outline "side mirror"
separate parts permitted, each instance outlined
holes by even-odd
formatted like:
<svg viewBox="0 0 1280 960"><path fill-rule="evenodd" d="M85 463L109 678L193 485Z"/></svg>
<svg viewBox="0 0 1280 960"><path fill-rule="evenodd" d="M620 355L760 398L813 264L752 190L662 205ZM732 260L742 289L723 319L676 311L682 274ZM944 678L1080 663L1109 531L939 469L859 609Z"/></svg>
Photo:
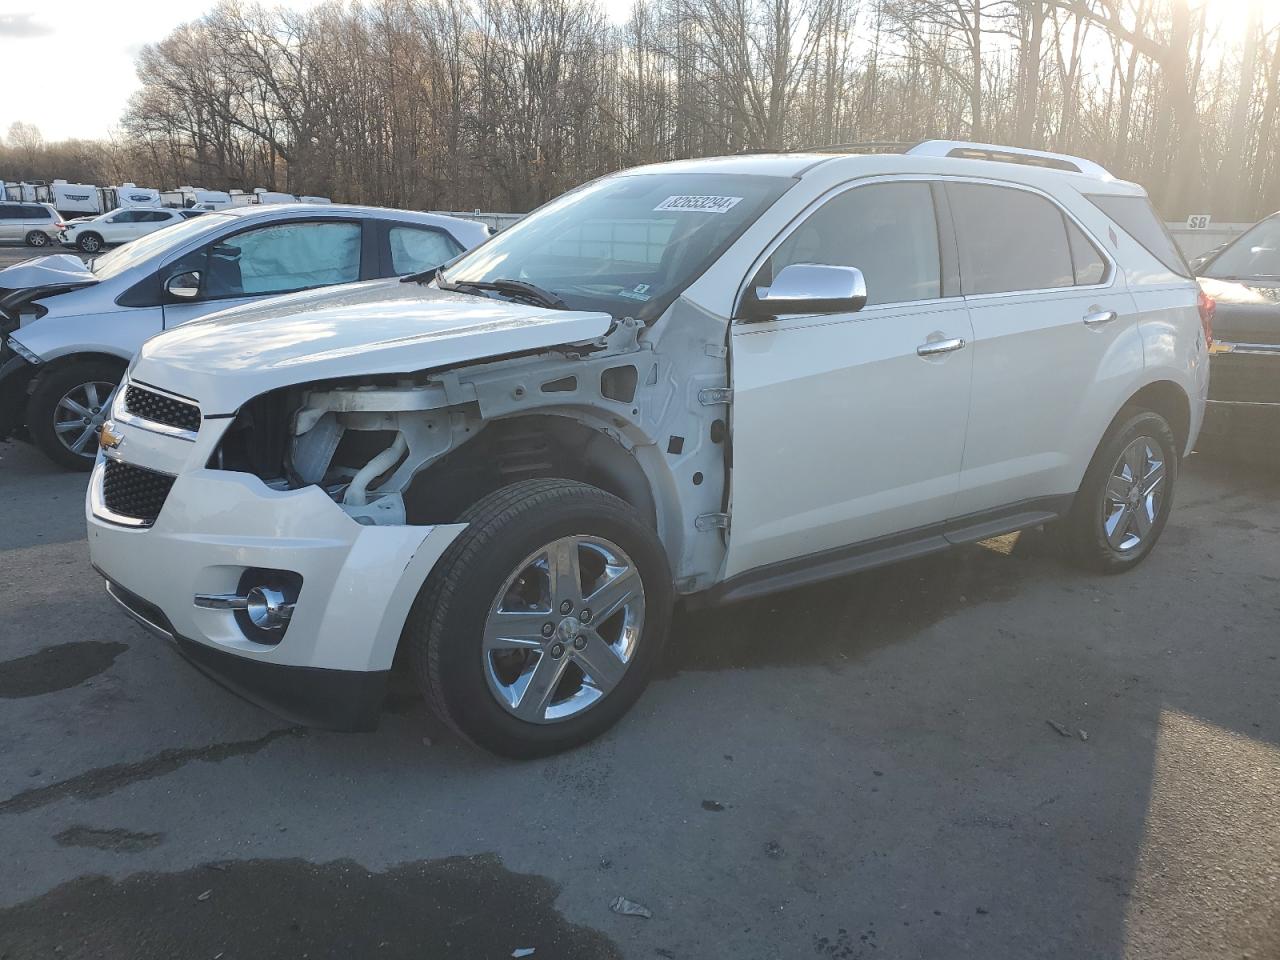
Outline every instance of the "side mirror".
<svg viewBox="0 0 1280 960"><path fill-rule="evenodd" d="M861 270L851 267L801 263L784 266L768 288L757 288L743 303L743 314L747 320L765 320L793 314L832 314L856 312L866 304L867 297L865 281Z"/></svg>
<svg viewBox="0 0 1280 960"><path fill-rule="evenodd" d="M166 282L164 286L165 291L172 297L180 299L194 299L200 294L201 276L200 271L189 271L172 276Z"/></svg>

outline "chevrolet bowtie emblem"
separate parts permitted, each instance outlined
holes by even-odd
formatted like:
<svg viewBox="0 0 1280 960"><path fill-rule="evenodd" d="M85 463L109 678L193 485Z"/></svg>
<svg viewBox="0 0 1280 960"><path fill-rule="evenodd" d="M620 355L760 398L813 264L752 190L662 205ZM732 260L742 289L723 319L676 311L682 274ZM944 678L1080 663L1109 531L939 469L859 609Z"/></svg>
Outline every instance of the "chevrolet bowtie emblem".
<svg viewBox="0 0 1280 960"><path fill-rule="evenodd" d="M99 445L105 449L113 449L119 447L123 441L123 437L112 432L109 423L104 423L100 429L99 438Z"/></svg>

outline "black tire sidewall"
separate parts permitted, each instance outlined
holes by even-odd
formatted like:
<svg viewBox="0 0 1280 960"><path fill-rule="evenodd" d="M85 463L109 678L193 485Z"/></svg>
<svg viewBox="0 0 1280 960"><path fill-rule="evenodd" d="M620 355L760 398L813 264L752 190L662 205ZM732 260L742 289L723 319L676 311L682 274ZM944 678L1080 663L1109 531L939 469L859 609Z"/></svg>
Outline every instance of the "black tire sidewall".
<svg viewBox="0 0 1280 960"><path fill-rule="evenodd" d="M63 396L76 385L96 381L118 384L123 374L123 364L116 365L104 360L83 360L70 363L43 376L39 381L28 402L26 412L26 425L32 442L56 464L70 470L87 471L93 468L94 458L78 456L66 448L58 438L53 426L56 406Z"/></svg>
<svg viewBox="0 0 1280 960"><path fill-rule="evenodd" d="M1171 427L1164 417L1152 411L1137 411L1119 420L1096 453L1078 493L1072 512L1071 546L1077 560L1089 568L1106 573L1119 573L1132 568L1146 558L1159 540L1172 511L1181 457ZM1165 489L1160 509L1144 542L1136 550L1120 553L1107 542L1101 521L1103 502L1112 469L1125 449L1139 436L1147 436L1159 444L1165 457Z"/></svg>
<svg viewBox="0 0 1280 960"><path fill-rule="evenodd" d="M83 252L88 253L99 253L103 245L102 238L95 233L90 232L80 236L76 242L77 247ZM90 248L85 241L96 242L96 246Z"/></svg>
<svg viewBox="0 0 1280 960"><path fill-rule="evenodd" d="M40 247L48 245L49 241L48 236L41 231L33 231L29 232L25 238L27 245L34 247Z"/></svg>
<svg viewBox="0 0 1280 960"><path fill-rule="evenodd" d="M428 642L437 649L427 652L433 659L430 666L420 661L420 673L430 671L434 700L441 702L450 722L475 744L502 756L527 759L565 750L594 738L616 723L638 698L661 657L670 620L673 591L666 558L659 540L629 505L601 491L588 487L600 496L566 496L503 523L499 535L469 525L436 565L441 574L460 578L447 603L422 613L429 617ZM558 538L576 534L602 537L620 546L638 568L645 588L645 621L635 655L617 686L580 716L549 724L531 724L516 717L499 705L487 682L478 640L498 590L524 559ZM473 537L483 538L478 550L468 550Z"/></svg>

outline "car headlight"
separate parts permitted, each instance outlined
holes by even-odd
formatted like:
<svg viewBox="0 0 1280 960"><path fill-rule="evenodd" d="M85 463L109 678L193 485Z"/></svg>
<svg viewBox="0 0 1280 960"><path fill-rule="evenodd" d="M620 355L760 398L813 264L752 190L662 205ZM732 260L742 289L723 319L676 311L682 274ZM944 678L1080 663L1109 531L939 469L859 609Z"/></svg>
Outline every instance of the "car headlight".
<svg viewBox="0 0 1280 960"><path fill-rule="evenodd" d="M108 419L116 419L120 414L124 412L124 397L129 383L128 374L126 373L114 390L112 394L111 403L108 412Z"/></svg>
<svg viewBox="0 0 1280 960"><path fill-rule="evenodd" d="M27 348L11 335L7 341L10 348L19 356L28 362L34 365L42 362L40 357Z"/></svg>

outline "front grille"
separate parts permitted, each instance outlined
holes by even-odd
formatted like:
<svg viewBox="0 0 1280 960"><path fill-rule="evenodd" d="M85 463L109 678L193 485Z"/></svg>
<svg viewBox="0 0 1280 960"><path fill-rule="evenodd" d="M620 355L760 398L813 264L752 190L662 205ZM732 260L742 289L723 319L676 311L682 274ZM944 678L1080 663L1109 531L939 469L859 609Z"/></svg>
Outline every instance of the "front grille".
<svg viewBox="0 0 1280 960"><path fill-rule="evenodd" d="M201 413L196 405L175 399L134 385L129 385L125 395L125 408L127 412L143 419L192 432L198 432L201 421Z"/></svg>
<svg viewBox="0 0 1280 960"><path fill-rule="evenodd" d="M119 515L143 521L149 524L154 522L162 508L175 479L170 476L118 461L108 459L105 464L102 489L103 501L108 509Z"/></svg>

